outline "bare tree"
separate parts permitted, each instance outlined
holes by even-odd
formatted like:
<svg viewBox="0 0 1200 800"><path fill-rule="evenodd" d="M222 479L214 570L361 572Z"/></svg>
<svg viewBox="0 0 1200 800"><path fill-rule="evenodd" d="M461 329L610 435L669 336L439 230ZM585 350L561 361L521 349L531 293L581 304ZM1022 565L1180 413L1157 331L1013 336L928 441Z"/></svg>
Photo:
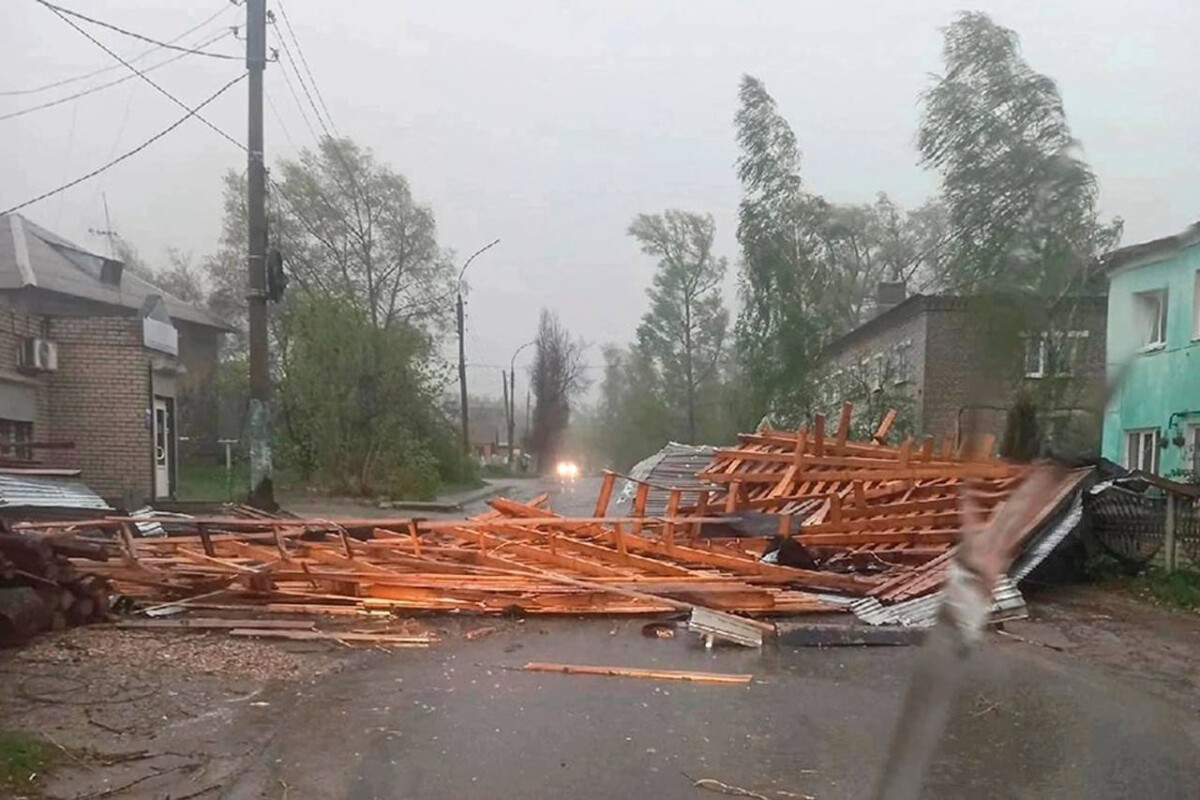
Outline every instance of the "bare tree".
<svg viewBox="0 0 1200 800"><path fill-rule="evenodd" d="M539 470L544 470L557 460L562 439L569 422L571 398L586 385L582 360L583 344L572 339L555 314L544 308L541 313L535 347L536 351L530 377L535 400L530 442Z"/></svg>

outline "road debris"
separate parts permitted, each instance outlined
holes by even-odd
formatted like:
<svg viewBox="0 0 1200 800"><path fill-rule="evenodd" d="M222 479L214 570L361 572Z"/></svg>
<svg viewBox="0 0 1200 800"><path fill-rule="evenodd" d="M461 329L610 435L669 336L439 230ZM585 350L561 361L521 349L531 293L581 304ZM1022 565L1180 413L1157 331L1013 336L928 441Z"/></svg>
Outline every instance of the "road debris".
<svg viewBox="0 0 1200 800"><path fill-rule="evenodd" d="M526 671L638 678L706 683L735 684L748 684L753 679L752 675L684 671L676 670L657 670L627 667L588 666L537 662L528 662L521 668Z"/></svg>

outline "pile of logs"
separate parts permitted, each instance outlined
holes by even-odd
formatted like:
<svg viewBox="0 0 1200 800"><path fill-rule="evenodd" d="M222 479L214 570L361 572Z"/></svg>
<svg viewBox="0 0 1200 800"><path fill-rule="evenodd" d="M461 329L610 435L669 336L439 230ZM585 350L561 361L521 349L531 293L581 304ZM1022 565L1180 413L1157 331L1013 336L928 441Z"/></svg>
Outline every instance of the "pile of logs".
<svg viewBox="0 0 1200 800"><path fill-rule="evenodd" d="M94 559L102 561L109 557L104 544L0 530L0 644L20 643L47 629L58 629L106 619L109 611L109 589L105 578L87 570L86 564ZM85 566L77 569L75 561L83 562Z"/></svg>

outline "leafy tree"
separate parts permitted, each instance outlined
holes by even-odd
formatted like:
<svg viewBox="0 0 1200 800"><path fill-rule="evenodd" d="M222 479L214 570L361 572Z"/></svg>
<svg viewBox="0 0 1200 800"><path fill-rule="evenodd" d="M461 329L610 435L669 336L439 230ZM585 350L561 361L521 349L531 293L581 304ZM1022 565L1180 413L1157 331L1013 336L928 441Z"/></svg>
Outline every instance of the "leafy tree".
<svg viewBox="0 0 1200 800"><path fill-rule="evenodd" d="M948 240L943 209L935 200L907 213L881 192L873 204L828 206L821 225L821 257L825 259L829 285L825 298L831 336L842 335L866 321L874 310L878 286L882 281L900 283L913 292L937 291L944 278L944 257Z"/></svg>
<svg viewBox="0 0 1200 800"><path fill-rule="evenodd" d="M722 304L721 285L727 266L725 259L716 257L712 252L715 225L711 216L670 210L662 214L637 215L627 232L638 241L643 252L659 260L652 286L647 291L651 304L638 329L639 346L654 362L660 374L666 402L686 419L685 436L688 443L696 443L698 397L704 385L712 382L718 368L728 322L728 313Z"/></svg>
<svg viewBox="0 0 1200 800"><path fill-rule="evenodd" d="M605 370L600 392L597 446L605 462L610 466L623 470L660 448L670 440L674 417L663 395L663 380L653 360L638 343L627 349L610 346L604 349Z"/></svg>
<svg viewBox="0 0 1200 800"><path fill-rule="evenodd" d="M826 268L819 257L820 233L827 203L803 189L800 174L800 152L791 128L778 112L774 101L760 80L744 75L739 91L740 107L735 117L736 139L741 150L736 169L743 188L737 234L742 253L739 277L740 311L736 326L739 357L751 385L751 403L756 414L774 413L787 421L794 420L809 404L811 371L825 329L823 299L828 287Z"/></svg>
<svg viewBox="0 0 1200 800"><path fill-rule="evenodd" d="M280 359L283 376L278 392L282 424L280 434L281 454L305 476L339 493L431 497L442 481L456 481L468 476L464 458L459 457L455 429L436 405L437 375L429 368L432 342L418 328L402 325L378 328L367 309L346 296L310 294L293 301L281 321L289 346Z"/></svg>
<svg viewBox="0 0 1200 800"><path fill-rule="evenodd" d="M946 70L923 96L924 112L917 140L923 164L942 173L942 196L947 209L951 239L950 284L959 293L1015 289L1057 296L1067 290L1119 236L1120 221L1107 226L1098 222L1096 177L1079 155L1079 146L1071 133L1055 81L1033 70L1020 55L1017 33L994 23L987 15L977 12L962 13L945 31L943 54Z"/></svg>
<svg viewBox="0 0 1200 800"><path fill-rule="evenodd" d="M278 389L274 423L281 441L280 457L307 476L340 492L429 495L439 482L469 479L472 467L455 446L452 428L437 400L448 374L436 351L449 311L453 277L449 255L438 247L433 213L414 199L406 179L348 140L324 139L316 151L303 151L298 159L278 162L268 192L268 218L271 247L281 251L290 281L284 300L273 307L271 318L272 373ZM225 211L219 246L202 264L212 289L208 303L216 313L245 327L245 180L232 170L225 178ZM226 357L232 364L244 359L245 338L234 337Z"/></svg>
<svg viewBox="0 0 1200 800"><path fill-rule="evenodd" d="M540 317L531 376L531 383L535 404L530 435L530 447L535 456L538 471L544 471L558 459L562 442L570 420L571 400L586 384L582 359L583 344L572 339L555 314L543 308Z"/></svg>

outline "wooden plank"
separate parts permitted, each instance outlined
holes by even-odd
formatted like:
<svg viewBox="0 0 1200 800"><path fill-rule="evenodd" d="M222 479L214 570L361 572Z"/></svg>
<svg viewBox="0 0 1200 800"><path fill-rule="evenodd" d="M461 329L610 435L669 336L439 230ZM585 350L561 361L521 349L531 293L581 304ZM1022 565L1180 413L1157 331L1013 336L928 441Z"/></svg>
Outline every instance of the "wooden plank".
<svg viewBox="0 0 1200 800"><path fill-rule="evenodd" d="M595 507L593 517L602 517L606 515L614 487L616 475L613 471L605 470Z"/></svg>
<svg viewBox="0 0 1200 800"><path fill-rule="evenodd" d="M852 418L853 408L853 403L849 401L844 401L841 408L839 422L836 437L836 444L839 449L845 445L848 438Z"/></svg>
<svg viewBox="0 0 1200 800"><path fill-rule="evenodd" d="M822 456L825 452L825 428L826 418L824 414L819 413L814 416L813 424L814 432L813 450L816 456Z"/></svg>
<svg viewBox="0 0 1200 800"><path fill-rule="evenodd" d="M642 519L645 515L645 510L647 502L649 490L649 486L644 483L638 483L636 488L632 511L632 516L636 518L631 528L635 534L641 534L643 527Z"/></svg>
<svg viewBox="0 0 1200 800"><path fill-rule="evenodd" d="M875 433L872 437L873 441L880 445L885 444L892 427L896 420L898 413L895 409L889 409L886 413Z"/></svg>
<svg viewBox="0 0 1200 800"><path fill-rule="evenodd" d="M926 466L875 470L868 473L871 481L922 480L945 478L1005 478L1013 474L1013 467L1003 462L963 462L951 467L932 467ZM777 474L770 472L748 472L733 476L705 473L704 478L716 483L728 482L740 483L774 483ZM860 469L833 469L829 471L810 471L805 479L829 482L851 481L863 479L866 473Z"/></svg>
<svg viewBox="0 0 1200 800"><path fill-rule="evenodd" d="M540 662L529 662L522 667L526 671L638 678L724 684L748 684L754 676L747 674L696 672L673 670L659 670L625 667L575 665Z"/></svg>
<svg viewBox="0 0 1200 800"><path fill-rule="evenodd" d="M200 617L193 618L145 619L120 621L115 626L119 628L144 629L188 629L203 630L245 628L251 626L258 629L284 629L299 630L312 629L314 624L311 620L265 620ZM255 610L253 606L246 606L246 610Z"/></svg>
<svg viewBox="0 0 1200 800"><path fill-rule="evenodd" d="M416 636L395 634L291 630L247 627L230 630L229 635L237 637L274 638L304 641L315 640L351 643L362 643L383 645L393 647L427 647L434 640L427 636Z"/></svg>
<svg viewBox="0 0 1200 800"><path fill-rule="evenodd" d="M680 501L680 491L677 489L672 489L668 496L668 500L665 512L668 518L672 518L677 514ZM676 522L670 521L663 525L663 540L668 545L668 550L673 549L675 538L675 534Z"/></svg>

